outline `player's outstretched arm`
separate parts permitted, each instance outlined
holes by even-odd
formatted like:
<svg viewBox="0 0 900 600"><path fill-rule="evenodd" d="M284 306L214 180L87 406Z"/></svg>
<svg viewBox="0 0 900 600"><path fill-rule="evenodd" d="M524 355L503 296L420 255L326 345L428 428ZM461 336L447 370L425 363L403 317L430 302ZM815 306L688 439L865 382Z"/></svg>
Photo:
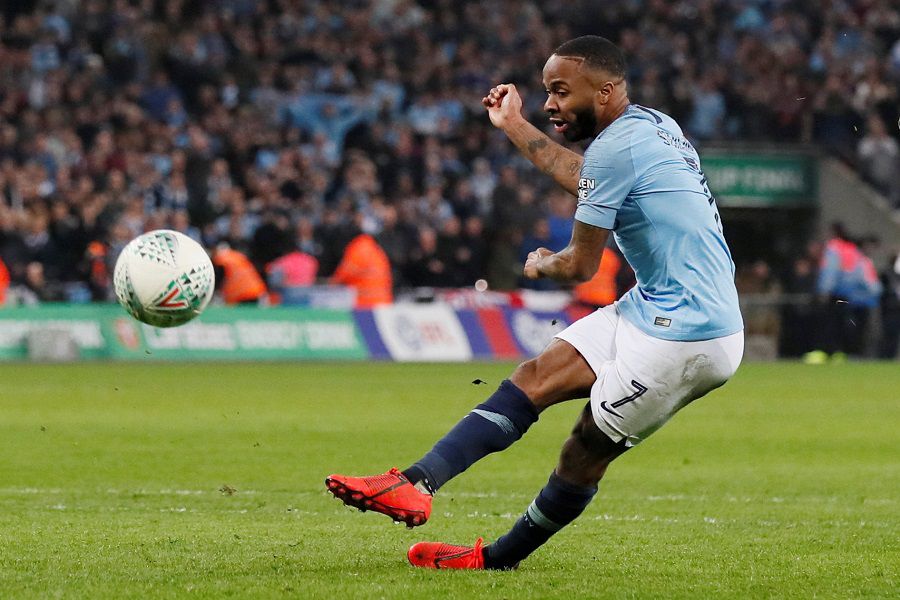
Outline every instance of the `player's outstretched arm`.
<svg viewBox="0 0 900 600"><path fill-rule="evenodd" d="M596 273L609 235L609 230L584 223L576 220L573 229L570 245L556 254L546 248L539 248L528 255L524 268L524 275L531 280L545 277L564 282L582 282L590 280Z"/></svg>
<svg viewBox="0 0 900 600"><path fill-rule="evenodd" d="M583 163L583 157L555 142L525 119L521 114L522 100L513 84L500 84L491 90L483 100L483 104L487 110L492 124L502 130L525 157L537 166L540 170L549 175L561 186L573 195L577 195L579 174Z"/></svg>

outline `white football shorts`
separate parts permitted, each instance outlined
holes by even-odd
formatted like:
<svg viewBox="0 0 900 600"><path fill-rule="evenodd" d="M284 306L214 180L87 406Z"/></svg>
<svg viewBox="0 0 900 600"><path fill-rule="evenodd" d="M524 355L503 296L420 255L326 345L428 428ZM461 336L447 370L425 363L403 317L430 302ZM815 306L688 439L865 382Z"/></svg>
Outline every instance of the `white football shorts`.
<svg viewBox="0 0 900 600"><path fill-rule="evenodd" d="M590 401L593 416L599 428L617 443L624 439L627 446L634 446L658 429L678 411L689 403L725 383L737 370L743 356L744 340L743 331L728 336L702 341L672 341L655 338L643 332L619 315L615 305L608 305L577 321L555 336L573 345L586 360L598 377L591 390Z"/></svg>

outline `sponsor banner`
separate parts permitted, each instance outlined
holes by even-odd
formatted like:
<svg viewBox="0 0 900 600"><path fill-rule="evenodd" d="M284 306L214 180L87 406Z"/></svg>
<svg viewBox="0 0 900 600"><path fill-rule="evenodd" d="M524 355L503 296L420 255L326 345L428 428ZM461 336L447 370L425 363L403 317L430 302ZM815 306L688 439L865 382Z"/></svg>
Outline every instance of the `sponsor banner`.
<svg viewBox="0 0 900 600"><path fill-rule="evenodd" d="M721 207L752 207L787 208L815 206L817 191L817 162L813 156L797 154L751 153L732 152L728 153L707 152L701 157L703 170L709 181L708 186Z"/></svg>
<svg viewBox="0 0 900 600"><path fill-rule="evenodd" d="M49 305L38 308L14 308L0 309L0 360L17 360L26 359L29 354L29 342L33 334L48 334L58 339L60 344L73 342L82 358L101 358L108 355L107 337L102 309L111 307Z"/></svg>
<svg viewBox="0 0 900 600"><path fill-rule="evenodd" d="M530 310L548 312L564 310L573 301L571 292L559 290L534 290L526 289L510 291L479 291L469 288L455 289L435 290L434 297L434 302L447 304L456 310L478 310L503 307L518 308L525 308Z"/></svg>
<svg viewBox="0 0 900 600"><path fill-rule="evenodd" d="M563 330L572 322L567 314L561 311L541 312L522 309L518 310L512 309L504 309L504 315L506 319L514 340L520 352L527 357L532 357L543 351L557 333Z"/></svg>
<svg viewBox="0 0 900 600"><path fill-rule="evenodd" d="M355 310L354 315L358 328L362 335L369 352L370 358L381 360L391 360L391 355L380 335L374 315L371 310Z"/></svg>
<svg viewBox="0 0 900 600"><path fill-rule="evenodd" d="M81 358L112 358L130 360L264 360L301 359L359 359L368 357L368 353L350 312L329 310L243 307L211 307L198 319L180 327L157 328L139 323L129 316L117 305L89 305L81 306L45 305L40 307L0 310L0 359L27 359L28 355L29 332L53 330L62 343L64 337L70 336L77 346Z"/></svg>
<svg viewBox="0 0 900 600"><path fill-rule="evenodd" d="M466 361L474 357L466 335L455 312L446 304L398 304L373 309L374 320L382 340L392 359L398 361Z"/></svg>
<svg viewBox="0 0 900 600"><path fill-rule="evenodd" d="M519 292L521 301L517 306L539 313L548 313L562 311L572 302L572 296L571 292L558 290L559 291L550 291L532 290L524 289Z"/></svg>
<svg viewBox="0 0 900 600"><path fill-rule="evenodd" d="M477 312L472 310L457 310L456 315L466 334L472 353L472 358L480 360L487 360L499 357L495 351L480 320Z"/></svg>
<svg viewBox="0 0 900 600"><path fill-rule="evenodd" d="M139 323L117 305L50 305L0 309L0 361L55 356L47 351L47 345L60 349L77 348L77 358L139 361L220 360L287 360L372 359L408 361L514 360L538 355L556 334L574 320L575 316L561 311L539 311L510 307L496 307L454 311L447 303L415 304L409 303L356 312L322 309L274 307L210 307L201 317L181 327L155 328ZM72 356L61 351L60 357Z"/></svg>
<svg viewBox="0 0 900 600"><path fill-rule="evenodd" d="M479 291L473 288L458 288L454 289L438 289L434 291L434 301L447 304L456 310L474 310L484 308L504 306L521 306L521 300L517 291L495 291L491 290Z"/></svg>
<svg viewBox="0 0 900 600"><path fill-rule="evenodd" d="M111 321L116 340L112 345L116 357L123 358L141 357L165 360L186 358L202 360L213 359L241 360L294 359L347 359L366 358L368 354L350 313L346 311L308 309L237 307L221 308L215 307L208 310L198 319L180 327L168 328L156 328L141 324L125 316L119 316Z"/></svg>
<svg viewBox="0 0 900 600"><path fill-rule="evenodd" d="M480 326L486 337L493 357L503 359L515 359L522 356L518 347L508 326L507 321L502 310L498 308L478 309L477 314Z"/></svg>

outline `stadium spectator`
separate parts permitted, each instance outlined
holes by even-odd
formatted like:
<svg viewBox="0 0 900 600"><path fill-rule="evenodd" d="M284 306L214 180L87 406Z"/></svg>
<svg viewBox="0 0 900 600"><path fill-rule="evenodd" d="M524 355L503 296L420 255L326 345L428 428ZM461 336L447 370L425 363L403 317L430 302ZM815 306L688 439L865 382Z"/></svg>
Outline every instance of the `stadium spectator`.
<svg viewBox="0 0 900 600"><path fill-rule="evenodd" d="M21 289L26 298L25 302L30 304L39 302L58 301L62 299L62 293L59 285L46 277L43 263L36 261L32 261L26 267L25 282Z"/></svg>
<svg viewBox="0 0 900 600"><path fill-rule="evenodd" d="M900 170L900 147L896 139L888 135L885 125L880 116L872 113L867 120L866 133L858 145L858 153L862 163L864 175L878 190L889 197L895 196L891 189L898 185L897 175Z"/></svg>
<svg viewBox="0 0 900 600"><path fill-rule="evenodd" d="M451 216L443 222L437 241L437 254L440 260L447 266L445 287L461 287L474 284L475 279L470 279L474 257L471 249L466 242L463 236L462 224L459 218L455 216Z"/></svg>
<svg viewBox="0 0 900 600"><path fill-rule="evenodd" d="M765 260L756 260L751 264L739 269L734 280L742 300L742 312L744 320L744 329L748 351L755 351L773 359L777 350L777 341L780 337L781 324L778 303L781 290L780 282L773 276L770 265Z"/></svg>
<svg viewBox="0 0 900 600"><path fill-rule="evenodd" d="M693 105L693 110L687 125L690 132L693 136L701 140L719 138L723 136L726 113L725 101L713 74L708 74L702 77L692 99Z"/></svg>
<svg viewBox="0 0 900 600"><path fill-rule="evenodd" d="M859 335L853 309L867 302L879 284L869 261L848 235L843 224L836 222L831 225L831 236L825 245L819 269L816 287L820 314L819 343L817 349L807 354L805 360L811 363L821 363L829 357L839 361L844 359L848 352L858 353Z"/></svg>
<svg viewBox="0 0 900 600"><path fill-rule="evenodd" d="M558 251L559 249L550 248L554 241L552 238L548 220L545 218L538 218L533 224L531 231L523 237L518 248L518 262L523 265L527 258L528 254L536 248L547 248L551 250ZM540 290L559 290L559 285L554 281L549 279L529 280L523 275L520 276L518 286L524 288Z"/></svg>
<svg viewBox="0 0 900 600"><path fill-rule="evenodd" d="M623 261L615 250L608 246L604 248L600 263L599 269L589 281L578 284L573 290L573 294L576 301L590 308L598 308L612 304L621 296L617 283L618 276L621 269Z"/></svg>
<svg viewBox="0 0 900 600"><path fill-rule="evenodd" d="M423 227L418 230L418 236L416 244L410 252L407 270L407 277L412 286L423 287L443 287L447 279L447 265L438 254L438 236L434 229Z"/></svg>
<svg viewBox="0 0 900 600"><path fill-rule="evenodd" d="M387 255L392 268L392 275L395 286L408 285L406 274L410 257L417 235L415 226L407 222L401 222L397 208L391 204L387 204L381 210L381 230L377 236L377 241Z"/></svg>
<svg viewBox="0 0 900 600"><path fill-rule="evenodd" d="M202 235L198 228L190 224L189 217L187 211L180 210L174 212L170 215L168 227L183 234L197 242L202 244Z"/></svg>
<svg viewBox="0 0 900 600"><path fill-rule="evenodd" d="M783 305L781 311L781 337L779 341L779 356L798 357L814 350L810 332L815 331L818 326L818 315L813 304L810 300L815 297L817 276L817 260L809 254L795 258L789 271L784 278L783 291L790 296Z"/></svg>
<svg viewBox="0 0 900 600"><path fill-rule="evenodd" d="M315 284L318 267L318 261L312 256L296 248L282 255L266 265L267 286L271 294L271 304L302 305L307 303L308 299L306 292L309 287Z"/></svg>
<svg viewBox="0 0 900 600"><path fill-rule="evenodd" d="M548 197L548 211L547 218L550 236L548 248L555 251L560 250L566 246L570 240L574 219L576 204L574 197L559 190L553 190Z"/></svg>
<svg viewBox="0 0 900 600"><path fill-rule="evenodd" d="M465 220L460 244L465 253L465 260L461 264L463 285L469 285L485 277L485 261L487 249L487 244L484 238L484 222L480 216L472 215Z"/></svg>
<svg viewBox="0 0 900 600"><path fill-rule="evenodd" d="M216 282L225 304L257 304L267 292L265 283L247 256L239 251L223 244L218 247L213 255L212 260L216 273Z"/></svg>
<svg viewBox="0 0 900 600"><path fill-rule="evenodd" d="M392 303L393 299L391 267L387 255L370 234L360 233L354 237L346 247L342 259L334 273L329 279L330 283L349 286L356 290L356 308L371 308L379 305Z"/></svg>

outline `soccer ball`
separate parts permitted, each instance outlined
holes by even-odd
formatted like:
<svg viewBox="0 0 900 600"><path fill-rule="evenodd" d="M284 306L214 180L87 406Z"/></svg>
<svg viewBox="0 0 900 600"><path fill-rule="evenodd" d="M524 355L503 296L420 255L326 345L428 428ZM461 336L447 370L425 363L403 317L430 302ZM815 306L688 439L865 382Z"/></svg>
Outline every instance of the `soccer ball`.
<svg viewBox="0 0 900 600"><path fill-rule="evenodd" d="M114 272L114 286L119 303L136 319L154 327L171 327L183 325L201 313L212 297L215 282L214 269L209 257L201 245L183 234L172 230L156 230L142 234L127 244L118 257Z"/></svg>

